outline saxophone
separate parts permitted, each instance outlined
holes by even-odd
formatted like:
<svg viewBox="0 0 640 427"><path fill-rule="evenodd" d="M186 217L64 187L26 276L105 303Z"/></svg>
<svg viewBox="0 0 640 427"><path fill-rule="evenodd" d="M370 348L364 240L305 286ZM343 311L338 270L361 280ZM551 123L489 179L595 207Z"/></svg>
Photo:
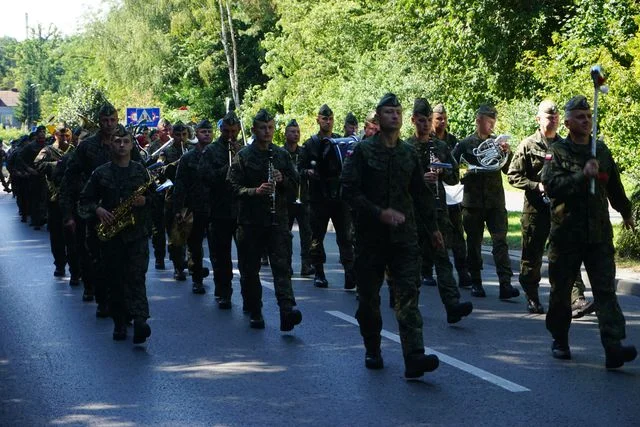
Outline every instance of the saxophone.
<svg viewBox="0 0 640 427"><path fill-rule="evenodd" d="M102 241L109 241L124 229L131 225L135 225L136 221L133 211L133 202L137 197L142 195L147 191L149 187L155 183L155 181L152 177L150 180L136 189L133 194L126 199L111 212L114 217L114 221L109 225L102 223L98 224L96 228L98 238Z"/></svg>

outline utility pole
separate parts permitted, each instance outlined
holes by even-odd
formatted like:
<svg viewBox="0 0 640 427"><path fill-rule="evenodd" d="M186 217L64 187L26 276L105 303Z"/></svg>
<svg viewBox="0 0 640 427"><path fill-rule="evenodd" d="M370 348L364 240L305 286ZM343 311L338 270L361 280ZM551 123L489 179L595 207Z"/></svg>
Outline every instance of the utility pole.
<svg viewBox="0 0 640 427"><path fill-rule="evenodd" d="M25 12L25 40L29 38L29 26L28 17L28 13Z"/></svg>

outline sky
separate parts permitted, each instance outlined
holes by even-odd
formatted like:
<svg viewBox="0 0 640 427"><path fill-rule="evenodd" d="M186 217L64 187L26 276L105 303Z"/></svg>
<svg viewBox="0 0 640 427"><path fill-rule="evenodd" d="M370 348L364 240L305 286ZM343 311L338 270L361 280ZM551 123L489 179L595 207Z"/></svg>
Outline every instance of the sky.
<svg viewBox="0 0 640 427"><path fill-rule="evenodd" d="M102 9L106 7L102 0L0 0L0 37L9 36L21 41L25 39L26 30L25 13L28 13L29 27L36 27L40 23L46 31L52 23L64 35L70 35L78 31L78 23L84 22L83 14L96 14Z"/></svg>

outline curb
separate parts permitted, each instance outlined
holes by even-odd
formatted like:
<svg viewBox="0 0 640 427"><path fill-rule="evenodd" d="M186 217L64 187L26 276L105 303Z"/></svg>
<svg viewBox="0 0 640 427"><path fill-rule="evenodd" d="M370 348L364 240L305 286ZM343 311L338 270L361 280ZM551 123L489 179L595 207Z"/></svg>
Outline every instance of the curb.
<svg viewBox="0 0 640 427"><path fill-rule="evenodd" d="M617 277L615 281L616 283L616 290L618 294L630 295L640 297L640 279L622 278ZM520 251L508 251L511 259L511 266L514 272L520 272ZM485 263L493 266L494 264L490 246L482 246L482 253L483 263ZM548 263L546 257L544 257L541 269L541 275L544 277L548 277ZM589 279L585 271L584 267L581 267L582 276L586 286L590 287Z"/></svg>

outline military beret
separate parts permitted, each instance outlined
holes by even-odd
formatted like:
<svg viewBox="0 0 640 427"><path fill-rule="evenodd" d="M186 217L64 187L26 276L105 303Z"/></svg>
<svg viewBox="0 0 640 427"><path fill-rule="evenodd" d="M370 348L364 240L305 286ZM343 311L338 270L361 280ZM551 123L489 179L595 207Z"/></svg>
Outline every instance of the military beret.
<svg viewBox="0 0 640 427"><path fill-rule="evenodd" d="M447 112L443 104L440 103L440 104L435 105L433 108L433 113L443 114L447 114Z"/></svg>
<svg viewBox="0 0 640 427"><path fill-rule="evenodd" d="M396 95L392 93L386 93L380 100L376 108L384 107L385 106L400 107L401 105Z"/></svg>
<svg viewBox="0 0 640 427"><path fill-rule="evenodd" d="M413 114L420 114L425 116L429 116L432 112L431 106L430 105L428 101L424 98L416 98L414 102L413 110Z"/></svg>
<svg viewBox="0 0 640 427"><path fill-rule="evenodd" d="M223 117L222 122L222 124L231 125L241 124L240 123L240 121L238 117L235 112L236 111L230 111Z"/></svg>
<svg viewBox="0 0 640 427"><path fill-rule="evenodd" d="M333 116L333 112L330 107L326 104L323 104L320 108L318 112L318 115L321 116L329 117Z"/></svg>
<svg viewBox="0 0 640 427"><path fill-rule="evenodd" d="M378 118L376 112L377 111L372 111L367 114L366 119L365 121L369 123L378 123Z"/></svg>
<svg viewBox="0 0 640 427"><path fill-rule="evenodd" d="M44 125L39 125L35 130L35 132L45 131L45 133L47 129L46 128Z"/></svg>
<svg viewBox="0 0 640 427"><path fill-rule="evenodd" d="M556 103L550 100L544 100L539 104L538 109L538 115L545 114L549 114L553 115L558 113L558 109Z"/></svg>
<svg viewBox="0 0 640 427"><path fill-rule="evenodd" d="M358 125L358 121L356 117L352 112L348 112L345 118L345 125L348 124L357 126Z"/></svg>
<svg viewBox="0 0 640 427"><path fill-rule="evenodd" d="M269 122L275 119L273 117L266 109L260 109L255 116L253 120L255 122L259 121L260 122Z"/></svg>
<svg viewBox="0 0 640 427"><path fill-rule="evenodd" d="M481 115L489 117L495 119L497 116L497 110L492 106L488 104L484 104L480 105L476 112L476 116L481 116Z"/></svg>
<svg viewBox="0 0 640 427"><path fill-rule="evenodd" d="M213 129L213 125L211 123L208 119L204 119L202 120L196 124L195 128L196 130L203 129Z"/></svg>
<svg viewBox="0 0 640 427"><path fill-rule="evenodd" d="M590 106L585 96L581 95L577 95L572 98L565 104L564 108L565 112L576 110L590 110Z"/></svg>
<svg viewBox="0 0 640 427"><path fill-rule="evenodd" d="M287 124L285 128L294 127L300 127L295 119L291 119Z"/></svg>

